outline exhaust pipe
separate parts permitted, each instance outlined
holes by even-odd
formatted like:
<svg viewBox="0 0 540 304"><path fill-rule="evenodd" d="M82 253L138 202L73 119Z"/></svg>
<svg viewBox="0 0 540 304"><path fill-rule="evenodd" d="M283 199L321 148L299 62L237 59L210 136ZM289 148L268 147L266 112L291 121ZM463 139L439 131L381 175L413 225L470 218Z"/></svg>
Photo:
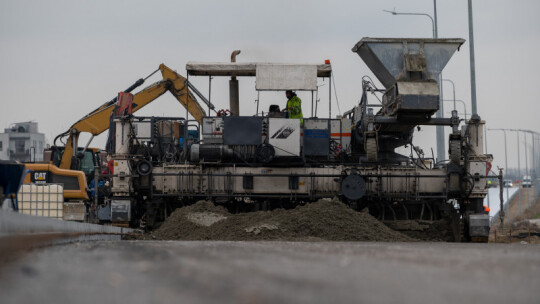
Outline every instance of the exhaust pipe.
<svg viewBox="0 0 540 304"><path fill-rule="evenodd" d="M241 50L236 50L232 52L231 55L231 63L235 63L236 61L236 56L240 54L241 52Z"/></svg>
<svg viewBox="0 0 540 304"><path fill-rule="evenodd" d="M232 76L230 82L229 81L230 91L230 107L231 115L234 116L239 116L239 84L237 78L236 80L236 76ZM235 63L236 61L236 56L242 52L240 50L236 50L231 53L231 63Z"/></svg>

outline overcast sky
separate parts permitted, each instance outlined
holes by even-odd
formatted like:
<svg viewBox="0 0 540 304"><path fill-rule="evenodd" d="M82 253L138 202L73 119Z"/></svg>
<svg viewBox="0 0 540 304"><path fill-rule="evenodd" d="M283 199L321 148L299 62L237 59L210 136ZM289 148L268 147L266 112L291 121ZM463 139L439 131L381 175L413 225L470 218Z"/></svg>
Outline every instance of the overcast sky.
<svg viewBox="0 0 540 304"><path fill-rule="evenodd" d="M432 37L431 21L425 16L395 16L381 11L394 9L399 12L421 12L433 15L433 0L295 1L217 1L11 1L1 0L0 8L0 129L13 123L31 120L39 123L39 128L50 141L58 134L66 130L77 120L164 63L184 76L186 61L229 61L231 51L241 49L237 62L274 62L323 63L326 58L332 61L339 105L342 112L353 107L361 97L361 76L372 74L359 57L350 50L362 37ZM540 65L540 0L511 1L473 0L478 112L490 128L521 128L540 132L538 89ZM467 0L439 0L437 4L439 38L463 38L467 41L449 62L443 73L444 78L453 80L456 85L456 98L465 100L470 114L470 85ZM183 116L185 111L172 96L164 95L136 115ZM241 115L254 115L256 94L253 79L241 78ZM228 78L215 78L212 83L212 100L218 108L228 108ZM504 166L504 149L502 132L490 131L488 135L488 152L495 155L495 165ZM424 128L413 140L426 151L435 146L435 136L432 128ZM509 167L517 167L516 134L509 134ZM266 109L271 102L283 105L285 101L282 95L262 93L261 108ZM328 82L321 89L320 118L328 114ZM191 77L201 92L208 92L208 77ZM305 114L310 113L311 94L301 94ZM452 99L452 86L444 82L444 99ZM521 163L525 167L524 139L521 138ZM103 148L105 139L103 134L92 145ZM157 73L145 85L160 79ZM337 114L337 105L334 97L333 116ZM444 109L450 111L453 104L447 102Z"/></svg>

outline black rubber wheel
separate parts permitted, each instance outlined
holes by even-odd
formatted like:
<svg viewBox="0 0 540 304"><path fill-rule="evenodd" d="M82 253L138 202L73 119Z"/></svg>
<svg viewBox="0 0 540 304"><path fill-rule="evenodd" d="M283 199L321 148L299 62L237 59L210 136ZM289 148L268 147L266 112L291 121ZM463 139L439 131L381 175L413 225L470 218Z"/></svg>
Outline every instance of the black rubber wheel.
<svg viewBox="0 0 540 304"><path fill-rule="evenodd" d="M258 162L264 163L268 163L272 161L275 155L275 150L272 145L268 144L261 144L257 149L256 154L256 158Z"/></svg>
<svg viewBox="0 0 540 304"><path fill-rule="evenodd" d="M138 162L136 166L137 173L142 176L146 176L150 174L152 171L152 165L149 161L145 160L142 160Z"/></svg>

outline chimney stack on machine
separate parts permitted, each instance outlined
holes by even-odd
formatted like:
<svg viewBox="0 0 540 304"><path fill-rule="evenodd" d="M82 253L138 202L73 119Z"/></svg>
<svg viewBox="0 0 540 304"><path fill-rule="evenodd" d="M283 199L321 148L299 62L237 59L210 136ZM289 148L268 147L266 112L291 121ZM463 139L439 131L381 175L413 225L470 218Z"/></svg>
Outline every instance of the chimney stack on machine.
<svg viewBox="0 0 540 304"><path fill-rule="evenodd" d="M230 91L230 107L231 115L234 116L239 116L239 86L238 81L236 78L236 76L232 76L230 82L229 81ZM232 52L231 57L231 63L235 63L236 61L236 56L242 52L240 50L236 50Z"/></svg>

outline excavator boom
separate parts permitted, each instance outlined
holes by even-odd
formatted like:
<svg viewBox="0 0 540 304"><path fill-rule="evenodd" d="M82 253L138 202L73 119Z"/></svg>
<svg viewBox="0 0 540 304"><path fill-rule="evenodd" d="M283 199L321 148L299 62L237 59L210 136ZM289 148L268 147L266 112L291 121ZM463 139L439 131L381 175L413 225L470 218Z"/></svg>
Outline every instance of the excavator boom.
<svg viewBox="0 0 540 304"><path fill-rule="evenodd" d="M205 112L194 96L188 89L185 78L174 71L162 63L159 67L163 80L157 82L137 93L133 97L132 111L133 113L139 110L168 91L172 93L175 97L200 124ZM107 102L71 126L68 132L65 133L68 137L59 167L63 169L77 169L72 167L72 159L74 155L74 149L77 145L79 134L82 132L87 132L95 136L100 134L109 129L110 118L117 104L113 102ZM137 82L142 85L142 80Z"/></svg>
<svg viewBox="0 0 540 304"><path fill-rule="evenodd" d="M163 64L161 64L160 67L163 79L169 80L173 83L169 88L169 90L175 97L188 111L199 123L202 123L202 119L205 115L205 111L193 95L188 89L185 78Z"/></svg>

